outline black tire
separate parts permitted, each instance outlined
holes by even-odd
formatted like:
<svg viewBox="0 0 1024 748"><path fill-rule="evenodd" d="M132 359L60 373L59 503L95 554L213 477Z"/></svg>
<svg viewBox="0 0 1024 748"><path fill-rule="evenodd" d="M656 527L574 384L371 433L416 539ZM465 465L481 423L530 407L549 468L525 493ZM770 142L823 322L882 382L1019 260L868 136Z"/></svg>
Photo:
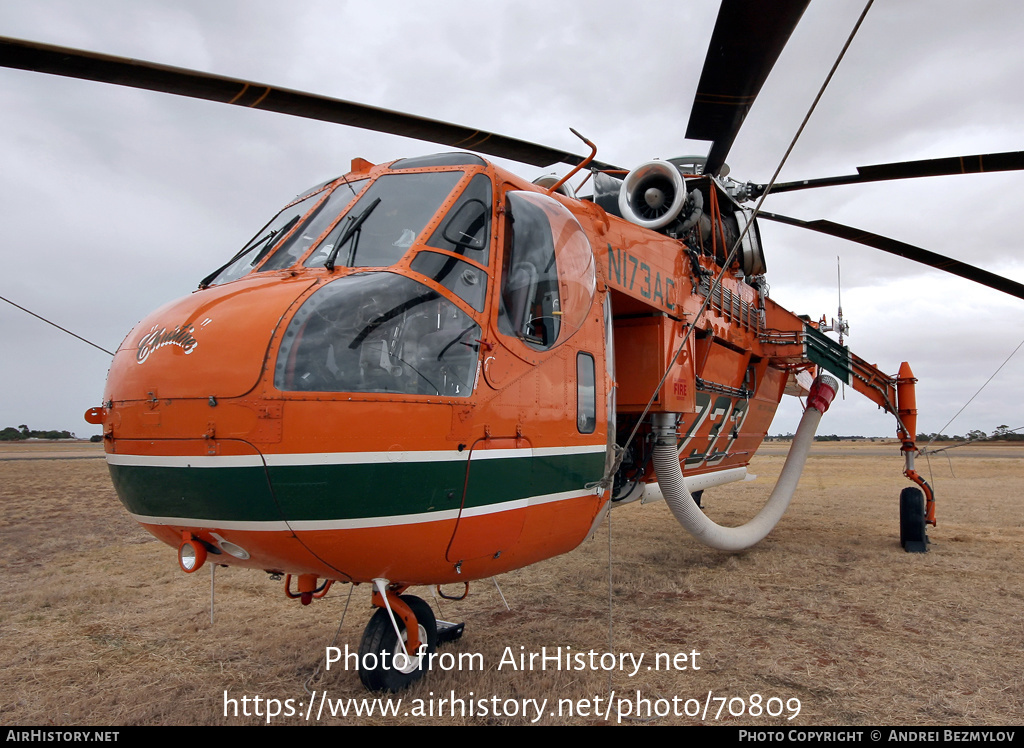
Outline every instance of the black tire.
<svg viewBox="0 0 1024 748"><path fill-rule="evenodd" d="M925 552L927 543L925 515L925 505L924 496L921 490L915 487L907 487L900 493L900 543L906 552Z"/></svg>
<svg viewBox="0 0 1024 748"><path fill-rule="evenodd" d="M407 604L417 619L420 641L427 645L422 658L417 658L414 653L410 653L412 659L405 668L396 667L395 656L403 652L386 608L378 608L366 626L359 648L360 680L366 688L375 691L386 691L394 693L404 689L421 678L429 665L428 655L436 652L437 640L437 630L436 619L429 605L421 599L412 595L402 595L401 600ZM404 642L406 638L405 625L401 618L396 618Z"/></svg>

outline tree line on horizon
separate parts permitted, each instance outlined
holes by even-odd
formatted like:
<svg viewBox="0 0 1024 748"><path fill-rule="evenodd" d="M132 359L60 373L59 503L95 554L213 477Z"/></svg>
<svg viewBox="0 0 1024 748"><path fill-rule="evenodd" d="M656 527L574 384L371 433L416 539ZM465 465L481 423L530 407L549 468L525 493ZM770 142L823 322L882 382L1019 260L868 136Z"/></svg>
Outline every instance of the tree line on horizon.
<svg viewBox="0 0 1024 748"><path fill-rule="evenodd" d="M917 443L944 442L968 442L989 440L1010 441L1024 441L1024 434L1016 432L1021 429L1011 429L1005 425L1000 425L990 434L981 430L969 430L966 435L949 435L937 433L917 433L916 438ZM888 437L866 437L858 435L818 435L814 437L815 441L873 441L881 439L896 439L895 435ZM788 434L768 435L767 439L788 441L794 438L793 432Z"/></svg>
<svg viewBox="0 0 1024 748"><path fill-rule="evenodd" d="M49 440L64 439L72 439L76 438L75 434L66 430L30 430L27 425L23 424L16 428L10 426L0 430L0 441L18 441L30 439L45 439Z"/></svg>

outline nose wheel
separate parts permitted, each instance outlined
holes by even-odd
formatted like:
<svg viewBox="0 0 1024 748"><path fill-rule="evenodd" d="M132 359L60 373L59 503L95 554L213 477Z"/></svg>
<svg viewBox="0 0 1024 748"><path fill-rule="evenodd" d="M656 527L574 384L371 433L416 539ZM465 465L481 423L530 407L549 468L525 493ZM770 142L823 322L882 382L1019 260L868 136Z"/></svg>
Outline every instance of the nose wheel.
<svg viewBox="0 0 1024 748"><path fill-rule="evenodd" d="M438 635L436 619L429 605L418 597L411 595L402 595L397 598L399 604L393 605L396 614L393 619L386 607L379 607L371 618L364 631L359 648L360 680L367 689L378 691L399 692L421 678L429 667L431 660L430 655L436 651ZM418 651L409 651L408 625L401 610L404 603L415 622L419 647Z"/></svg>

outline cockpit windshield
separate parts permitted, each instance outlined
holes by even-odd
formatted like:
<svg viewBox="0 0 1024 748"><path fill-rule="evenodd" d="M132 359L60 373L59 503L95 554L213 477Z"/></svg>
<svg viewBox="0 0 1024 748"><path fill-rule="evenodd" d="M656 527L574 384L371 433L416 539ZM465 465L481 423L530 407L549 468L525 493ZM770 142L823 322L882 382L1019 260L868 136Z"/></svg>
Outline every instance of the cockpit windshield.
<svg viewBox="0 0 1024 748"><path fill-rule="evenodd" d="M280 242L270 257L259 267L259 272L284 269L296 263L337 218L344 208L353 202L366 183L366 179L354 181L347 180L335 188L326 199L320 202L303 221L301 226Z"/></svg>
<svg viewBox="0 0 1024 748"><path fill-rule="evenodd" d="M204 279L200 284L200 288L227 283L248 274L266 257L277 244L294 229L302 217L320 200L324 197L323 192L315 192L284 209L268 224L226 264Z"/></svg>
<svg viewBox="0 0 1024 748"><path fill-rule="evenodd" d="M303 264L307 267L322 267L330 260L334 266L355 267L387 267L400 260L438 210L463 175L461 171L398 173L382 175L366 191L310 257Z"/></svg>
<svg viewBox="0 0 1024 748"><path fill-rule="evenodd" d="M366 189L367 179L340 181L332 188L318 188L285 208L254 238L225 264L202 281L200 287L223 284L240 278L254 271L261 272L287 269L300 261L324 233L330 232L303 264L307 267L339 266L350 267L387 267L401 259L464 175L463 171L405 172L384 174Z"/></svg>

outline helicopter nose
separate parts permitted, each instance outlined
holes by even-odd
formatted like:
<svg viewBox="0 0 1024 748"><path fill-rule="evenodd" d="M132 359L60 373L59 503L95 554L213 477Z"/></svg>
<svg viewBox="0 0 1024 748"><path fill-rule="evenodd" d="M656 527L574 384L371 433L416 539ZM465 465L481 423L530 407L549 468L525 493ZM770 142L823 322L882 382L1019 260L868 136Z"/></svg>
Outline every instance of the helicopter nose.
<svg viewBox="0 0 1024 748"><path fill-rule="evenodd" d="M131 403L150 403L146 406L151 412L169 401L190 400L208 401L242 396L254 387L262 373L265 358L273 335L287 309L311 284L309 279L283 279L275 277L254 276L250 278L196 292L156 310L140 323L122 342L111 366L104 401L118 403L120 409Z"/></svg>

